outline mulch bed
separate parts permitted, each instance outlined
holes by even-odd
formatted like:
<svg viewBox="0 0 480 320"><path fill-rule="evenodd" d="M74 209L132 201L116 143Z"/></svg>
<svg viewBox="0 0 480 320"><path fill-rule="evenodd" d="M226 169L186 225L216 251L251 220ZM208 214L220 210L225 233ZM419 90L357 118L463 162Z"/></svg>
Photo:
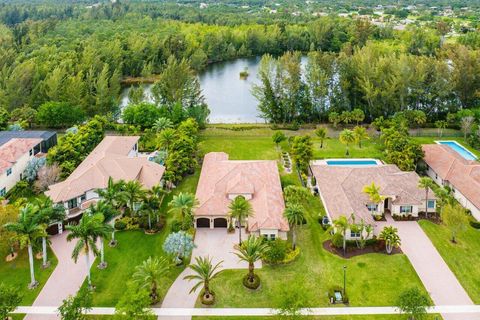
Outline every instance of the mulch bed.
<svg viewBox="0 0 480 320"><path fill-rule="evenodd" d="M349 258L365 254L374 253L380 253L387 254L385 249L385 245L384 241L379 240L373 245L368 245L363 249L355 247L349 247L347 246L345 255L343 255L343 248L337 248L332 244L331 240L326 240L323 244L323 248L328 251L334 254L343 258L349 259ZM391 255L396 254L400 254L404 252L399 248L394 248Z"/></svg>

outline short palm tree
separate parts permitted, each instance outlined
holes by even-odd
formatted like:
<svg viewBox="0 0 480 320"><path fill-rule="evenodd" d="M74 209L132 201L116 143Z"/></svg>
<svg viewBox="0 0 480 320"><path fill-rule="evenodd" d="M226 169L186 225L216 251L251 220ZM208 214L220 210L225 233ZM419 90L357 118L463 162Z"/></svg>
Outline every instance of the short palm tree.
<svg viewBox="0 0 480 320"><path fill-rule="evenodd" d="M211 291L210 286L211 281L218 275L219 271L218 269L221 268L222 261L221 261L215 265L212 264L212 259L208 257L195 257L196 263L189 265L189 268L195 273L184 277L185 280L196 280L197 282L190 291L190 293L195 292L199 287L203 286L203 292L202 301L211 301L213 302L215 297L213 292Z"/></svg>
<svg viewBox="0 0 480 320"><path fill-rule="evenodd" d="M155 258L149 257L148 259L142 262L142 264L137 266L133 275L133 281L141 288L148 288L150 292L150 297L153 304L159 300L158 287L161 277L165 275L169 269L170 265L166 258Z"/></svg>
<svg viewBox="0 0 480 320"><path fill-rule="evenodd" d="M247 276L247 280L250 285L252 285L256 282L255 280L254 267L254 263L262 259L262 258L269 248L267 243L264 242L262 238L251 235L235 250L238 250L234 253L238 256L241 261L247 262L249 267L249 271ZM260 281L258 280L256 287L260 284Z"/></svg>
<svg viewBox="0 0 480 320"><path fill-rule="evenodd" d="M346 233L350 226L349 225L348 219L344 216L340 216L339 218L333 221L333 226L335 229L335 231L341 234L342 234L343 242L343 253L345 256L346 252Z"/></svg>
<svg viewBox="0 0 480 320"><path fill-rule="evenodd" d="M397 228L396 228L392 226L385 226L379 235L379 239L381 239L385 241L386 250L388 254L392 254L393 248L399 247L401 245L401 241L398 232Z"/></svg>
<svg viewBox="0 0 480 320"><path fill-rule="evenodd" d="M181 192L177 195L175 195L169 204L170 208L169 212L176 213L180 213L183 220L190 220L193 214L193 210L197 207L199 203L194 194L186 192L187 193Z"/></svg>
<svg viewBox="0 0 480 320"><path fill-rule="evenodd" d="M98 201L97 203L90 206L85 214L93 215L100 214L104 217L103 223L106 229L106 232L111 233L112 237L112 241L114 241L114 232L115 230L113 226L108 223L113 219L114 215L115 217L116 212L110 205L103 201ZM107 266L104 256L105 256L104 243L105 237L101 236L100 239L100 262L98 266L101 269L105 269Z"/></svg>
<svg viewBox="0 0 480 320"><path fill-rule="evenodd" d="M241 237L242 226L247 218L254 215L253 209L250 203L242 196L238 196L229 204L230 217L236 219L239 230L239 246L242 242Z"/></svg>
<svg viewBox="0 0 480 320"><path fill-rule="evenodd" d="M168 128L172 128L173 126L173 124L171 120L170 119L163 117L161 117L157 119L153 125L152 128L154 131L159 132Z"/></svg>
<svg viewBox="0 0 480 320"><path fill-rule="evenodd" d="M365 127L360 126L356 126L353 130L355 140L358 144L359 148L362 148L362 141L365 140L369 139L369 135L368 134Z"/></svg>
<svg viewBox="0 0 480 320"><path fill-rule="evenodd" d="M70 232L67 236L67 241L71 241L74 239L78 239L76 244L72 253L72 258L76 263L82 251L85 255L85 260L88 272L88 285L92 287L90 269L90 252L97 256L99 253L96 242L99 237L107 237L110 230L104 223L104 218L102 214L96 214L92 215L88 214L84 214L77 225L69 225L65 228Z"/></svg>
<svg viewBox="0 0 480 320"><path fill-rule="evenodd" d="M158 211L158 204L155 198L154 198L150 196L145 196L142 202L142 204L140 208L141 215L146 214L147 216L148 226L148 230L152 230L152 224L151 220L152 216L153 216L157 215Z"/></svg>
<svg viewBox="0 0 480 320"><path fill-rule="evenodd" d="M428 197L430 188L432 188L434 187L434 183L432 179L428 177L421 177L419 181L418 187L424 189L425 191L425 217L428 218Z"/></svg>
<svg viewBox="0 0 480 320"><path fill-rule="evenodd" d="M372 184L364 186L362 191L369 196L369 200L378 207L378 206L384 199L384 197L380 195L380 187L374 184L376 183L372 182ZM376 216L378 211L376 210L375 209L373 215Z"/></svg>
<svg viewBox="0 0 480 320"><path fill-rule="evenodd" d="M320 127L315 130L315 133L320 140L321 143L320 148L323 148L323 143L327 136L327 132L328 132L326 127Z"/></svg>
<svg viewBox="0 0 480 320"><path fill-rule="evenodd" d="M120 197L128 209L129 212L132 218L137 209L135 205L141 200L145 193L145 191L142 186L138 180L132 180L125 183L120 193Z"/></svg>
<svg viewBox="0 0 480 320"><path fill-rule="evenodd" d="M123 202L121 198L123 195L121 192L125 184L124 180L120 180L116 182L110 177L109 177L106 189L100 189L96 190L96 191L103 201L107 203L118 210Z"/></svg>
<svg viewBox="0 0 480 320"><path fill-rule="evenodd" d="M38 214L38 207L31 204L28 204L20 209L20 211L17 222L12 223L8 223L5 225L5 229L16 234L21 247L27 246L29 256L30 274L31 280L29 286L30 289L35 288L38 284L35 278L33 256L33 245L37 240L46 236L45 228L44 224L39 223L35 215Z"/></svg>
<svg viewBox="0 0 480 320"><path fill-rule="evenodd" d="M161 149L167 150L168 151L171 144L176 137L176 131L171 128L167 128L159 132L158 137L158 147Z"/></svg>
<svg viewBox="0 0 480 320"><path fill-rule="evenodd" d="M350 155L349 150L349 146L350 144L355 142L355 136L353 131L348 129L344 129L341 133L340 131L339 139L341 143L346 145L346 156L348 156Z"/></svg>
<svg viewBox="0 0 480 320"><path fill-rule="evenodd" d="M292 204L288 204L284 212L284 214L290 225L292 230L292 242L293 248L295 251L296 245L296 226L303 224L304 218L305 220L304 213L304 207L297 203L290 203Z"/></svg>

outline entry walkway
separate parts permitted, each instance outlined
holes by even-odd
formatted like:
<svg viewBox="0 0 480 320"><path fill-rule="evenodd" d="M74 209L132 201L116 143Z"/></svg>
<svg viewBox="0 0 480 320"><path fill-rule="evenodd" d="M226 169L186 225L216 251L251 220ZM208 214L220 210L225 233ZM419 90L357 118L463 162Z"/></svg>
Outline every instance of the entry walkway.
<svg viewBox="0 0 480 320"><path fill-rule="evenodd" d="M401 241L401 249L406 254L432 299L435 305L440 305L444 306L453 305L474 305L472 301L453 273L449 268L432 243L416 221L408 221L396 222L389 215L386 222L377 224L381 228L385 225L392 225L397 228ZM463 320L467 319L464 314L450 314L442 314L443 320ZM469 320L475 320L480 319L480 314L467 316Z"/></svg>
<svg viewBox="0 0 480 320"><path fill-rule="evenodd" d="M76 264L71 257L73 249L76 243L76 239L68 243L66 239L68 232L62 234L56 235L51 237L51 247L58 260L58 264L34 302L32 307L53 306L60 306L65 298L76 293L83 283L87 275L87 269L85 261L85 257L82 253ZM60 318L55 315L28 315L23 319L30 320L55 320ZM90 257L91 265L93 262L94 258Z"/></svg>
<svg viewBox="0 0 480 320"><path fill-rule="evenodd" d="M231 269L248 269L248 264L244 262L239 262L239 258L234 253L234 245L238 243L238 228L235 233L229 234L224 228L212 229L204 229L200 228L196 230L195 241L196 248L193 249L191 262L195 264L195 258L210 256L214 265L223 260L220 270ZM162 308L194 308L200 290L190 293L191 288L195 284L183 278L193 272L187 267L177 278L169 289L162 303ZM191 316L180 316L173 319L191 319ZM242 240L246 239L247 236L242 228ZM255 268L260 268L262 263L258 263Z"/></svg>

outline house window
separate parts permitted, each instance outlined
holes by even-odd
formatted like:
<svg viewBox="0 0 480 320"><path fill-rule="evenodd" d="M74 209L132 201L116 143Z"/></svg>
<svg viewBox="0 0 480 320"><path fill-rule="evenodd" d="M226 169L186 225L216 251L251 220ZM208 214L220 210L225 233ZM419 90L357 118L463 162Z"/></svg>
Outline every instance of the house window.
<svg viewBox="0 0 480 320"><path fill-rule="evenodd" d="M413 206L400 206L400 213L408 214L412 213L413 209Z"/></svg>
<svg viewBox="0 0 480 320"><path fill-rule="evenodd" d="M376 204L367 204L367 209L371 212L377 212L378 210L378 205Z"/></svg>
<svg viewBox="0 0 480 320"><path fill-rule="evenodd" d="M438 176L439 175L435 174L435 178L437 181L438 177Z"/></svg>
<svg viewBox="0 0 480 320"><path fill-rule="evenodd" d="M350 237L353 238L359 238L361 237L361 233L359 232L350 231Z"/></svg>
<svg viewBox="0 0 480 320"><path fill-rule="evenodd" d="M67 203L68 209L76 208L78 206L77 203L77 198L76 198L69 200Z"/></svg>
<svg viewBox="0 0 480 320"><path fill-rule="evenodd" d="M435 200L428 200L427 203L427 207L431 209L435 208Z"/></svg>
<svg viewBox="0 0 480 320"><path fill-rule="evenodd" d="M29 151L29 155L32 156L33 154L33 149L30 149Z"/></svg>
<svg viewBox="0 0 480 320"><path fill-rule="evenodd" d="M452 187L452 193L455 193L456 192L455 188Z"/></svg>
<svg viewBox="0 0 480 320"><path fill-rule="evenodd" d="M6 189L4 186L4 188L0 190L0 196L2 196L2 197L6 195Z"/></svg>
<svg viewBox="0 0 480 320"><path fill-rule="evenodd" d="M276 237L275 234L270 234L270 240L273 240L271 241L275 240Z"/></svg>
<svg viewBox="0 0 480 320"><path fill-rule="evenodd" d="M6 171L7 176L10 176L12 173L12 168L7 169L7 173Z"/></svg>
<svg viewBox="0 0 480 320"><path fill-rule="evenodd" d="M86 200L86 194L82 194L80 198L81 203L82 202Z"/></svg>

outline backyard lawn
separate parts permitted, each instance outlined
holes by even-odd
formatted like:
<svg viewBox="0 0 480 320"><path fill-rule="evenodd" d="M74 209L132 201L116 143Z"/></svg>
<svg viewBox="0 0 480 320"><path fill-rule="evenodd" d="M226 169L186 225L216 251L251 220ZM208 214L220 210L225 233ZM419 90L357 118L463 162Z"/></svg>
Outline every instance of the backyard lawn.
<svg viewBox="0 0 480 320"><path fill-rule="evenodd" d="M119 299L126 290L126 283L131 277L136 266L140 264L150 256L163 256L164 254L162 247L164 241L170 232L168 222L173 219L170 215L167 220L167 225L162 231L154 235L147 235L142 231L125 231L116 233L116 237L118 244L116 248L105 247L105 258L108 263L108 268L104 270L100 270L96 267L97 261L92 265L92 281L96 286L96 290L93 296L93 306L115 306ZM161 209L166 213L168 203L175 194L181 192L195 192L200 170L197 170L195 174L184 179L180 184L173 192L166 196ZM183 271L183 267L173 267L161 282L159 288L160 297L164 297L168 289L179 274Z"/></svg>
<svg viewBox="0 0 480 320"><path fill-rule="evenodd" d="M466 232L462 233L457 236L457 244L454 244L450 241L451 235L450 231L443 225L438 225L428 221L421 220L419 223L434 245L471 298L476 304L480 304L480 269L477 267L480 260L480 230L468 226Z"/></svg>
<svg viewBox="0 0 480 320"><path fill-rule="evenodd" d="M36 280L39 282L39 286L33 290L29 290L27 286L30 282L30 273L27 250L26 248L21 250L18 257L14 261L6 263L3 256L0 265L0 282L10 285L19 289L24 296L21 305L27 306L32 304L43 287L57 264L57 260L50 248L48 255L51 265L46 269L41 269L41 264L42 260L34 259L35 273Z"/></svg>

